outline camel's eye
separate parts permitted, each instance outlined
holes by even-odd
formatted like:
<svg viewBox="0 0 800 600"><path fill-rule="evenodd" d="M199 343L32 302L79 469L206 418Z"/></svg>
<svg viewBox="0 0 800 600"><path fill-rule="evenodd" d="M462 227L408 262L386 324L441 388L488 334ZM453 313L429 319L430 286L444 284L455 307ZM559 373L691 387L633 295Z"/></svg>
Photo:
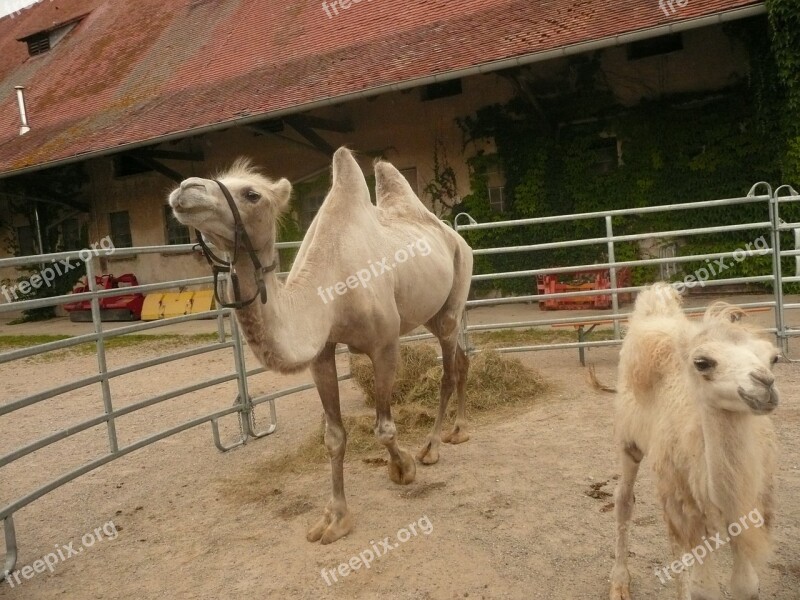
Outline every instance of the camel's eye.
<svg viewBox="0 0 800 600"><path fill-rule="evenodd" d="M254 202L258 201L261 197L260 193L252 189L249 189L244 192L244 196L247 201Z"/></svg>
<svg viewBox="0 0 800 600"><path fill-rule="evenodd" d="M694 365L696 369L700 372L706 372L712 369L717 365L716 361L710 358L704 357L699 357L694 359Z"/></svg>

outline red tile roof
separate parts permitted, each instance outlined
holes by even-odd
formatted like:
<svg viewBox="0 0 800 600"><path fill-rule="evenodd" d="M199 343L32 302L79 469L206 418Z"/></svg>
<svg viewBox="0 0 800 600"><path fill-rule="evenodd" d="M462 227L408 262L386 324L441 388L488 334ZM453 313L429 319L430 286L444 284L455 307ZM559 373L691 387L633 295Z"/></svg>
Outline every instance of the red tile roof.
<svg viewBox="0 0 800 600"><path fill-rule="evenodd" d="M351 0L347 10L337 4L338 14L328 18L320 0L273 2L253 0L42 0L19 15L0 18L0 174L109 150L210 125L310 106L314 102L511 58L669 24L677 25L701 17L764 4L756 0L691 0L682 8L676 0L664 0L667 13L671 3L676 12L668 16L655 0ZM87 14L64 40L43 56L28 57L26 44L16 40L83 15ZM24 85L31 132L18 137L20 122L13 86Z"/></svg>

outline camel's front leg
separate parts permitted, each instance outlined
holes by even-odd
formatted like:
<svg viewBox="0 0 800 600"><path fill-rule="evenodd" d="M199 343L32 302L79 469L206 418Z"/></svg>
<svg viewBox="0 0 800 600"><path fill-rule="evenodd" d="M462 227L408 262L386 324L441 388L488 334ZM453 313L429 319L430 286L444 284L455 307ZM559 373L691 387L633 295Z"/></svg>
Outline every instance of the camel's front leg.
<svg viewBox="0 0 800 600"><path fill-rule="evenodd" d="M721 600L722 596L716 574L715 561L715 555L710 552L706 552L706 548L699 540L693 552L697 560L691 568L691 596L692 600Z"/></svg>
<svg viewBox="0 0 800 600"><path fill-rule="evenodd" d="M389 468L389 475L393 482L400 484L408 484L414 481L416 468L413 456L408 452L400 448L397 439L396 427L391 414L391 397L399 355L399 343L396 339L392 344L374 352L370 357L373 363L375 379L376 415L375 435L378 439L387 449L390 455Z"/></svg>
<svg viewBox="0 0 800 600"><path fill-rule="evenodd" d="M730 590L734 600L758 600L759 596L759 579L755 569L750 559L745 550L745 546L735 536L731 540L731 544L733 556L733 569Z"/></svg>
<svg viewBox="0 0 800 600"><path fill-rule="evenodd" d="M351 532L353 521L346 503L343 478L343 463L346 445L346 434L342 421L340 408L338 382L335 359L335 344L328 344L311 366L311 371L324 408L326 425L324 442L329 452L332 472L332 496L327 505L324 514L314 526L310 528L307 534L308 541L315 542L319 540L325 545L332 542Z"/></svg>
<svg viewBox="0 0 800 600"><path fill-rule="evenodd" d="M629 526L635 503L634 486L642 455L641 451L634 444L630 443L620 447L620 456L621 476L617 487L615 499L615 512L617 528L617 535L615 553L615 562L611 575L611 581L610 600L631 600L630 583L630 576L627 564L628 560L628 544Z"/></svg>

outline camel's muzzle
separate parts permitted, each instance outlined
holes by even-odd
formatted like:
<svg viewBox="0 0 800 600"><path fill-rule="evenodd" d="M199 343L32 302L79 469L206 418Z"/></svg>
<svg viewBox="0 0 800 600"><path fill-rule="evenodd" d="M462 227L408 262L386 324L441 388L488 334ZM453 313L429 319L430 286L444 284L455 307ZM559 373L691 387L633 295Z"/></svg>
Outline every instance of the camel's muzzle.
<svg viewBox="0 0 800 600"><path fill-rule="evenodd" d="M204 241L199 230L197 232L197 243L211 266L214 279L214 294L217 305L226 308L241 309L251 304L259 296L263 305L267 302L267 293L263 275L275 269L278 261L264 268L260 262L245 228L237 207L227 187L220 181L214 180L220 188L231 210L234 221L234 233L233 256L230 261L225 261L214 254ZM242 300L241 296L238 276L236 269L240 240L254 267L254 277L257 289L256 294L248 300ZM233 290L234 302L223 302L219 287L219 273L229 273Z"/></svg>
<svg viewBox="0 0 800 600"><path fill-rule="evenodd" d="M738 388L738 394L751 410L757 415L764 415L773 412L779 403L779 395L777 391L774 387L770 386L764 389L763 393L756 395L747 392L741 387Z"/></svg>

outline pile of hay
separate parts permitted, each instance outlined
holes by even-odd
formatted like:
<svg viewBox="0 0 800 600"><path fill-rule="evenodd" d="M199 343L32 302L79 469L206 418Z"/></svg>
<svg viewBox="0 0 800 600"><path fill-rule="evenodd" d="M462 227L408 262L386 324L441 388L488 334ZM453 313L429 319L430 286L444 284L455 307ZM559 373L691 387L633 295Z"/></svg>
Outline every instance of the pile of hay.
<svg viewBox="0 0 800 600"><path fill-rule="evenodd" d="M486 350L471 358L467 387L467 409L469 413L486 411L508 406L530 403L545 390L545 383L541 376L523 365L519 360L505 357L494 350ZM417 405L421 408L437 409L439 401L439 388L442 375L442 368L433 345L409 345L401 347L401 357L392 398L392 406ZM375 406L373 368L369 359L363 356L353 356L351 360L351 372L354 380L364 392L367 406ZM452 412L456 404L454 395L449 406Z"/></svg>
<svg viewBox="0 0 800 600"><path fill-rule="evenodd" d="M468 426L472 426L483 417L507 418L533 404L546 389L545 381L539 374L524 366L518 359L508 358L492 350L486 350L471 358L467 387L467 408ZM415 453L434 423L439 401L439 388L442 371L434 346L423 344L401 346L401 357L392 398L392 411L402 446ZM277 476L316 469L330 459L324 444L324 419L315 433L299 445L292 454L262 463L231 484L240 502L257 501L266 497ZM347 447L346 460L360 460L370 455L369 462L381 462L386 453L377 441L373 431L375 419L374 410L364 414L343 417L344 425L347 432ZM350 363L353 379L363 392L367 406L375 407L373 366L367 357L353 355ZM457 402L454 393L449 404L449 412L454 414ZM249 490L243 495L242 489Z"/></svg>

